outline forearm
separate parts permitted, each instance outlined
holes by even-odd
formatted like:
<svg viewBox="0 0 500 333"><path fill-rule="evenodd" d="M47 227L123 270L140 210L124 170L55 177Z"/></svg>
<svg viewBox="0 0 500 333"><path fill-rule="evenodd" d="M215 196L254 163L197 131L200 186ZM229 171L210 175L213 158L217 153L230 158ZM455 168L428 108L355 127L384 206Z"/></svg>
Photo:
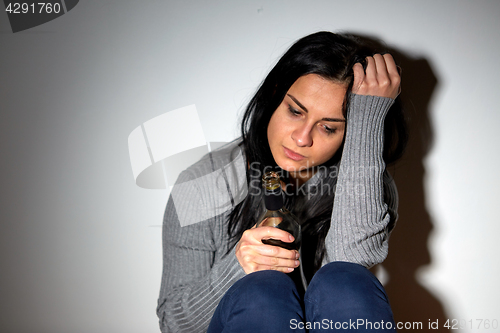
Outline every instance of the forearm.
<svg viewBox="0 0 500 333"><path fill-rule="evenodd" d="M384 201L384 178L385 164L382 156L384 144L383 139L384 121L386 113L393 103L393 99L380 97L352 95L348 115L348 122L344 148L340 165L333 209L331 226L326 239L326 246L327 252L326 261L345 261L358 263L364 266L369 267L384 260L387 255L389 230L391 219L388 206Z"/></svg>

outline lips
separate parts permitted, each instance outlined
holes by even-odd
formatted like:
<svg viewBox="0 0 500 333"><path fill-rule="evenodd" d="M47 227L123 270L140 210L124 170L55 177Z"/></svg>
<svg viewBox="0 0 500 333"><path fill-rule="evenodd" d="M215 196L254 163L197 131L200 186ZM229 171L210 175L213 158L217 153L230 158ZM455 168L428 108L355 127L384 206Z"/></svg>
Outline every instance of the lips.
<svg viewBox="0 0 500 333"><path fill-rule="evenodd" d="M282 148L284 148L284 152L287 157L295 161L299 161L305 159L306 157L295 152L285 147Z"/></svg>

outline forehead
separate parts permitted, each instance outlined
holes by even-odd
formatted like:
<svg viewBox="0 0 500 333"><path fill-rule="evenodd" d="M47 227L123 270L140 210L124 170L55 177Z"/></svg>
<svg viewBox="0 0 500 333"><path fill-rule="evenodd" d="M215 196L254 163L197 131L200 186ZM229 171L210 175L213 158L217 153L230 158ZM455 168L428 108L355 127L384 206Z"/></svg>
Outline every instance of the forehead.
<svg viewBox="0 0 500 333"><path fill-rule="evenodd" d="M347 91L347 85L326 79L316 74L307 74L309 75L302 76L294 82L288 91L288 94L291 95L301 103L308 111L334 113L337 115L342 114L342 108L346 91Z"/></svg>

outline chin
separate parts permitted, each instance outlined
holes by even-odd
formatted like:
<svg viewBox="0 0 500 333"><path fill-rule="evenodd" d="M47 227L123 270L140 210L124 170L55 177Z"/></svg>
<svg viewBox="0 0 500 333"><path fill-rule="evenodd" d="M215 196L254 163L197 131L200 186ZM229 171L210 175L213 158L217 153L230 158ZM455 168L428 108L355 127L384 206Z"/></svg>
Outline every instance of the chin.
<svg viewBox="0 0 500 333"><path fill-rule="evenodd" d="M277 163L280 168L288 172L294 172L303 171L308 169L313 166L310 166L297 163L295 163L287 161L286 163Z"/></svg>

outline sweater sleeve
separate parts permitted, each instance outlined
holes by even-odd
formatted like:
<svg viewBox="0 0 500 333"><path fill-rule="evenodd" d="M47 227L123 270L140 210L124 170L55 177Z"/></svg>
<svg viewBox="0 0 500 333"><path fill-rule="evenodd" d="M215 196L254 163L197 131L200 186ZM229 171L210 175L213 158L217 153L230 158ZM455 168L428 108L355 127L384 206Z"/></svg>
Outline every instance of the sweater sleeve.
<svg viewBox="0 0 500 333"><path fill-rule="evenodd" d="M170 332L180 333L184 332L197 333L206 331L216 307L222 297L232 284L245 275L233 252L227 253L227 231L225 227L225 212L206 220L188 225L181 226L172 195L168 201L164 217L163 230L163 272L157 311L160 323L160 328L163 333ZM184 193L177 191L177 198L183 201L183 207L190 207L189 203L193 201L192 188ZM186 171L179 176L179 183L196 179L190 172ZM195 188L196 192L204 192L203 188Z"/></svg>
<svg viewBox="0 0 500 333"><path fill-rule="evenodd" d="M324 263L335 261L344 261L357 263L366 267L370 267L381 262L386 258L388 251L388 240L396 219L397 203L397 192L393 180L385 169L385 163L382 157L383 149L384 118L393 103L393 99L373 96L352 95L349 106L345 142L339 169L330 229L325 239L326 253Z"/></svg>

